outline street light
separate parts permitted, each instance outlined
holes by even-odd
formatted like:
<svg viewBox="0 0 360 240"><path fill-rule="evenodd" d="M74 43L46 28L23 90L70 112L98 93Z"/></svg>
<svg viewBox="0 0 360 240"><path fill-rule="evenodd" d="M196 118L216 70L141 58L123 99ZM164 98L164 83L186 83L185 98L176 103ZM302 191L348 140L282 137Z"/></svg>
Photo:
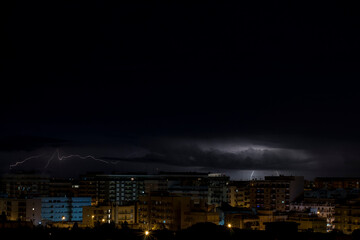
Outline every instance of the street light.
<svg viewBox="0 0 360 240"><path fill-rule="evenodd" d="M147 230L144 232L145 236L149 236L150 232Z"/></svg>
<svg viewBox="0 0 360 240"><path fill-rule="evenodd" d="M66 219L65 216L62 216L61 220L62 219L64 221Z"/></svg>
<svg viewBox="0 0 360 240"><path fill-rule="evenodd" d="M232 226L230 223L226 226L229 228L233 227Z"/></svg>

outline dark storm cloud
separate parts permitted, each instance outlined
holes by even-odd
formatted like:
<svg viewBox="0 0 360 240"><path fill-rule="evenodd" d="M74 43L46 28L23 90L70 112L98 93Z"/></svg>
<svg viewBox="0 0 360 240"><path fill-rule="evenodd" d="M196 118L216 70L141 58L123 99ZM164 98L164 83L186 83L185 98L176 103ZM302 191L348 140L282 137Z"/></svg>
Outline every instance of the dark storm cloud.
<svg viewBox="0 0 360 240"><path fill-rule="evenodd" d="M134 157L101 157L110 161L114 161L134 163L149 163L154 165L163 164L182 167L196 167L204 169L253 170L277 170L308 171L315 172L324 174L326 172L334 172L346 174L360 169L360 164L359 157L360 155L359 144L356 142L343 141L331 139L322 139L291 136L276 137L272 136L253 137L249 137L245 139L220 139L222 138L197 140L192 139L170 140L153 140L143 146L148 150Z"/></svg>
<svg viewBox="0 0 360 240"><path fill-rule="evenodd" d="M6 152L19 151L33 151L41 148L48 147L58 147L66 145L68 141L61 139L47 137L31 136L8 136L0 138L0 151Z"/></svg>
<svg viewBox="0 0 360 240"><path fill-rule="evenodd" d="M306 169L317 163L309 156L299 151L283 149L255 149L250 147L240 151L234 152L230 152L223 150L213 148L205 150L198 146L194 145L179 146L177 147L167 145L160 149L159 148L154 152L148 153L141 157L131 158L101 157L102 159L116 161L139 162L144 163L163 164L186 167L201 167L208 168L229 169L248 170L255 169L259 170L276 169Z"/></svg>

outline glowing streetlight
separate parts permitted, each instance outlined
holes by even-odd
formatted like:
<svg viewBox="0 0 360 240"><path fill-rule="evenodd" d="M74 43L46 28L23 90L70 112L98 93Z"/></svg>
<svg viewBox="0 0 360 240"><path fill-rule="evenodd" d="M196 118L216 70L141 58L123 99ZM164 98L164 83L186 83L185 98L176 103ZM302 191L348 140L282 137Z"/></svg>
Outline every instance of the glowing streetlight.
<svg viewBox="0 0 360 240"><path fill-rule="evenodd" d="M232 226L230 223L226 226L229 228L233 227Z"/></svg>
<svg viewBox="0 0 360 240"><path fill-rule="evenodd" d="M105 222L105 219L103 217L102 222Z"/></svg>
<svg viewBox="0 0 360 240"><path fill-rule="evenodd" d="M149 236L150 232L146 230L145 233L144 231L145 236Z"/></svg>
<svg viewBox="0 0 360 240"><path fill-rule="evenodd" d="M61 216L63 217L60 219L65 220L66 219L65 216Z"/></svg>
<svg viewBox="0 0 360 240"><path fill-rule="evenodd" d="M94 219L94 217L96 216L92 215L92 219Z"/></svg>

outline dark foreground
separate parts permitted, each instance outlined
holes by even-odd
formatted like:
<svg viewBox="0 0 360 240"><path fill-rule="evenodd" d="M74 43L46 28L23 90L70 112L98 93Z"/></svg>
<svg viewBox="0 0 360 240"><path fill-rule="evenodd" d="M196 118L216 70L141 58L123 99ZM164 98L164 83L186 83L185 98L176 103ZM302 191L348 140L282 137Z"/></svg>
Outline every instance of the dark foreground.
<svg viewBox="0 0 360 240"><path fill-rule="evenodd" d="M117 240L121 239L132 240L142 240L146 239L151 240L187 240L196 239L207 240L211 239L228 240L237 239L241 240L246 239L291 240L342 240L360 239L360 235L356 232L351 235L345 235L341 233L313 233L309 232L305 233L290 232L286 232L286 230L279 232L253 231L234 229L230 229L222 226L218 226L210 224L198 224L185 230L174 232L167 230L163 230L151 231L149 235L145 236L144 232L139 230L123 229L116 229L110 225L105 225L92 229L82 229L74 228L70 230L66 229L44 228L34 228L0 229L0 239L21 239L25 240L29 239L44 240L42 239L65 240L70 240L74 239L83 240Z"/></svg>

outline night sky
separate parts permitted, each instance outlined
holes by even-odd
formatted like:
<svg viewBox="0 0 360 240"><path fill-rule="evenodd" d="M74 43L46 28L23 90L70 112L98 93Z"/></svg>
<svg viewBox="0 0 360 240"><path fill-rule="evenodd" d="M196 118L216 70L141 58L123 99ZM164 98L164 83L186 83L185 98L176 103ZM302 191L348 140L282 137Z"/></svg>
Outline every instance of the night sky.
<svg viewBox="0 0 360 240"><path fill-rule="evenodd" d="M360 136L359 87L355 84L360 78L359 66L360 46L360 17L355 7L347 1L321 1L243 1L231 2L201 1L194 3L159 1L120 3L61 1L31 2L13 1L0 7L1 24L0 151L0 172L8 172L11 164L13 170L35 170L57 176L72 176L89 171L121 172L134 171L197 171L226 173L234 179L249 179L251 174L255 177L282 174L303 175L307 178L318 176L360 176ZM22 164L12 165L33 156Z"/></svg>

